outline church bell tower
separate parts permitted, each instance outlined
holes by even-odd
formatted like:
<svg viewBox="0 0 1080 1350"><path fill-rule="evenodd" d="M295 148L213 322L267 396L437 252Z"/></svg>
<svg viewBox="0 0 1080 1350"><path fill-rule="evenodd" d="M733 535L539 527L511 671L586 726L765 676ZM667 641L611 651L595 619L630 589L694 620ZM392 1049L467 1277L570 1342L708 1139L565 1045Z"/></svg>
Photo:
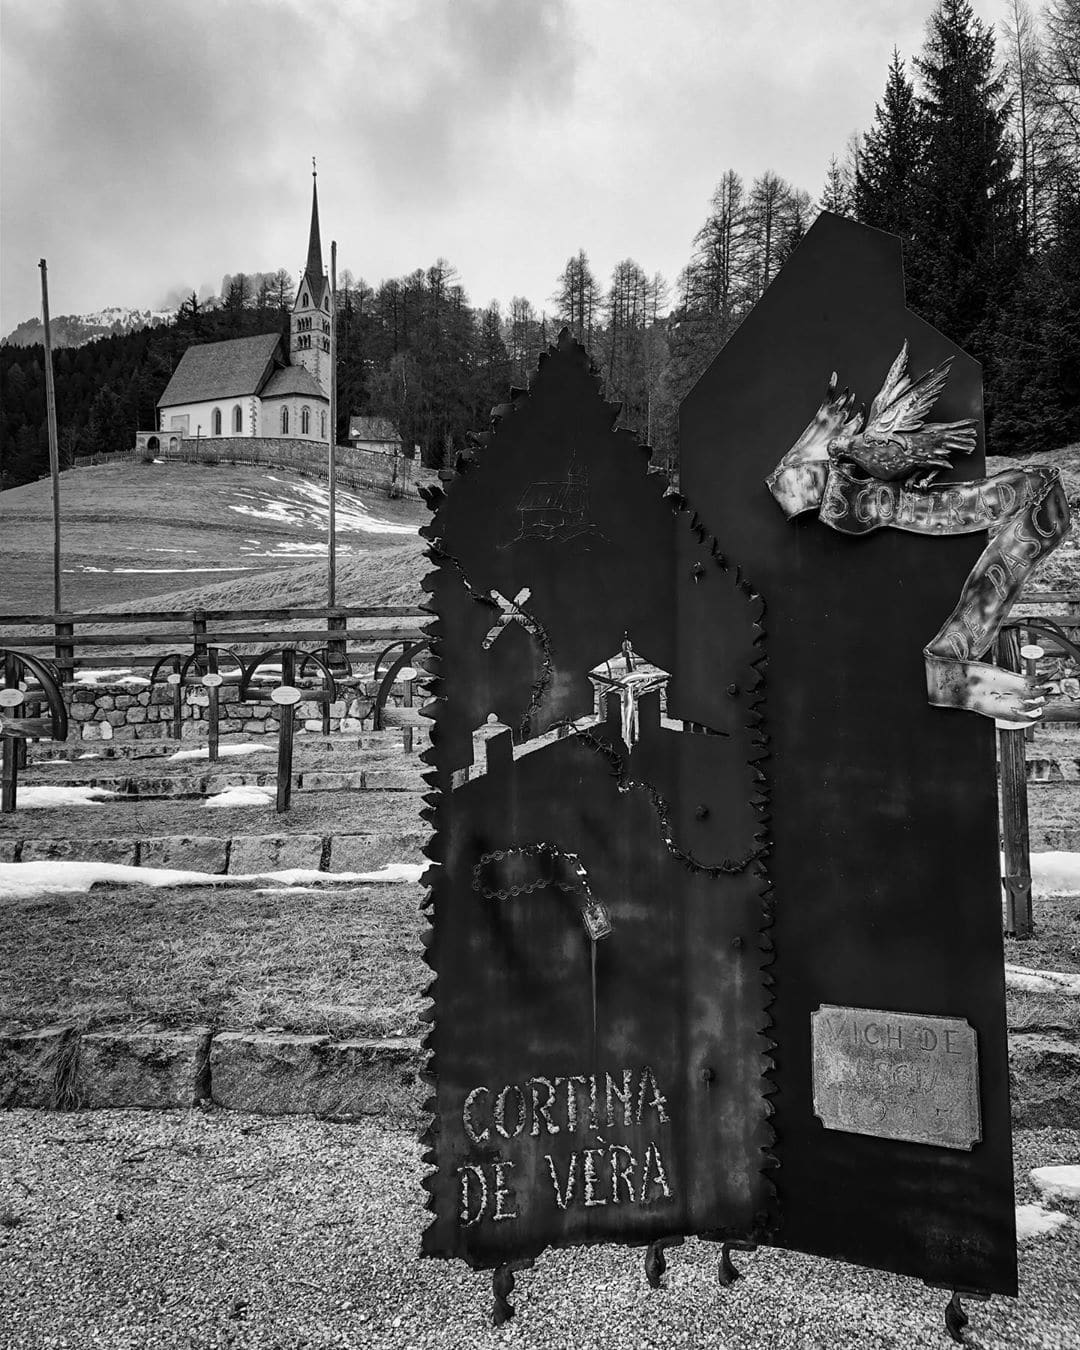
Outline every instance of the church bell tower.
<svg viewBox="0 0 1080 1350"><path fill-rule="evenodd" d="M330 384L331 336L330 299L329 284L323 270L317 198L317 174L313 160L313 192L309 243L306 264L297 289L291 316L290 333L290 360L295 365L304 365L313 375L328 397Z"/></svg>

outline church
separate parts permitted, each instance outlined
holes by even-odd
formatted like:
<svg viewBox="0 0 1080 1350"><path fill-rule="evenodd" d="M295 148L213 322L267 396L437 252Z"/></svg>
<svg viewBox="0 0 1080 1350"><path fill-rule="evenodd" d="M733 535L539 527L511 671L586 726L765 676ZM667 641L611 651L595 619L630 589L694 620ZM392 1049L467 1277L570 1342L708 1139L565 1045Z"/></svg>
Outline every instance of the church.
<svg viewBox="0 0 1080 1350"><path fill-rule="evenodd" d="M279 332L191 346L185 351L157 405L158 433L138 433L138 447L154 451L164 439L252 437L326 442L328 438L331 345L330 286L323 267L318 213L317 182L313 182L313 197L307 261L292 306L288 350Z"/></svg>

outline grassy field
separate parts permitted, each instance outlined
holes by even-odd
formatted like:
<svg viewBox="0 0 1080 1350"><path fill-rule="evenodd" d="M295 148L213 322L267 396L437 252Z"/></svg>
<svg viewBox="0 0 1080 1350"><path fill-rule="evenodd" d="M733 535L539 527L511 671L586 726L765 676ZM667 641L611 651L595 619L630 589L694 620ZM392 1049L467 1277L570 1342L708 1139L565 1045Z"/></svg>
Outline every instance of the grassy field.
<svg viewBox="0 0 1080 1350"><path fill-rule="evenodd" d="M61 1020L83 1027L131 1027L148 1023L172 1026L207 1024L221 1030L255 1028L326 1034L340 1038L419 1033L420 991L426 982L420 956L419 885L381 885L301 891L182 888L164 891L101 887L86 895L56 896L5 904L0 936L0 967L8 972L0 1002L0 1020L33 1027Z"/></svg>
<svg viewBox="0 0 1080 1350"><path fill-rule="evenodd" d="M147 464L135 461L71 470L60 476L63 604L69 609L222 607L317 604L325 600L328 495L325 484L294 475L232 465ZM336 502L341 603L414 604L424 566L416 531L430 515L418 497L390 500L375 493L339 492ZM46 479L0 493L5 559L0 591L0 613L52 610L51 488Z"/></svg>

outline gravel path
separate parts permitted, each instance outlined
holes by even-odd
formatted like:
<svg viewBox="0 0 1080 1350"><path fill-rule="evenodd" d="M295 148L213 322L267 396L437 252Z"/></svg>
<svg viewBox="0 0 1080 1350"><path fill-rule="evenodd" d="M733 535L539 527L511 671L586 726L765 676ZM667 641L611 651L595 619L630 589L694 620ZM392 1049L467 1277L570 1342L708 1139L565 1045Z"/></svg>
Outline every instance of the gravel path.
<svg viewBox="0 0 1080 1350"><path fill-rule="evenodd" d="M228 1114L113 1112L62 1114L14 1111L0 1115L0 1347L13 1349L204 1350L225 1345L256 1350L312 1350L316 1347L408 1348L563 1347L575 1350L685 1346L735 1350L878 1350L951 1345L941 1324L945 1295L907 1279L772 1251L736 1255L746 1277L725 1291L717 1285L717 1248L694 1241L670 1253L664 1291L646 1286L641 1251L607 1247L546 1255L517 1281L517 1318L497 1332L489 1326L490 1278L460 1265L418 1260L418 1235L424 1223L414 1139L376 1127ZM968 1345L986 1350L1072 1350L1080 1348L1080 1225L1075 1208L1069 1225L1021 1247L1021 1299L969 1304ZM1080 1159L1080 1131L1032 1131L1018 1137L1018 1200L1034 1201L1029 1168Z"/></svg>

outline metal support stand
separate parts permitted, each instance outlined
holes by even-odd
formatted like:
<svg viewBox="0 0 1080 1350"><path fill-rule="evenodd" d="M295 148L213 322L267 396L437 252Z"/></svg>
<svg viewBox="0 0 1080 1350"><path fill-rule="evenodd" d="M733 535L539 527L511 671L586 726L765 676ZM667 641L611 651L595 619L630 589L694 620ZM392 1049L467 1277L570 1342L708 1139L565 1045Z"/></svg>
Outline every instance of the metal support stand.
<svg viewBox="0 0 1080 1350"><path fill-rule="evenodd" d="M958 1343L964 1343L963 1330L969 1323L969 1318L961 1302L961 1291L954 1290L946 1306L944 1313L945 1326L952 1340ZM988 1300L989 1294L970 1291L963 1291L964 1297L984 1301Z"/></svg>
<svg viewBox="0 0 1080 1350"><path fill-rule="evenodd" d="M493 1326L500 1327L515 1316L515 1307L509 1301L509 1295L513 1292L515 1285L515 1271L531 1268L533 1264L533 1258L525 1258L502 1264L495 1268L492 1278L493 1302L491 1318Z"/></svg>
<svg viewBox="0 0 1080 1350"><path fill-rule="evenodd" d="M662 1278L667 1268L667 1262L664 1254L666 1249L682 1245L684 1241L683 1236L659 1239L649 1244L645 1258L645 1269L646 1277L650 1286L655 1289L660 1288Z"/></svg>

